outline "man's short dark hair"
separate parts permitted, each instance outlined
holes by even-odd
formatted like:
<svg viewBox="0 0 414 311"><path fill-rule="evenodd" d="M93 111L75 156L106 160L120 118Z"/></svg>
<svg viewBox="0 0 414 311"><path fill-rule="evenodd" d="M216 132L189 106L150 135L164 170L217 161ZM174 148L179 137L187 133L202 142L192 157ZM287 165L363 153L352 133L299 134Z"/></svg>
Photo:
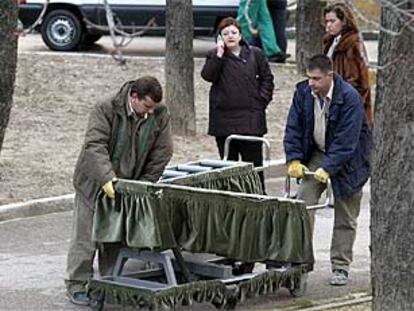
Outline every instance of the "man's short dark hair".
<svg viewBox="0 0 414 311"><path fill-rule="evenodd" d="M130 93L136 93L139 99L143 99L147 96L148 96L156 103L160 102L162 99L163 93L162 88L159 82L155 77L149 76L145 76L140 78L133 82Z"/></svg>
<svg viewBox="0 0 414 311"><path fill-rule="evenodd" d="M312 70L318 69L325 74L331 72L333 69L332 60L331 62L330 58L322 54L318 54L313 56L308 60L308 61L306 69L309 71L314 71Z"/></svg>

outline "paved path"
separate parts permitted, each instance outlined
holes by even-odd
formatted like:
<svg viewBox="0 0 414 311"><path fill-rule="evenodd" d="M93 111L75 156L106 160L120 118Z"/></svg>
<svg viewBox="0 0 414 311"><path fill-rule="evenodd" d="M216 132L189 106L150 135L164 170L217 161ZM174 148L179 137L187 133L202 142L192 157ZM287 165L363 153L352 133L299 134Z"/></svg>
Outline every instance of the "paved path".
<svg viewBox="0 0 414 311"><path fill-rule="evenodd" d="M66 299L63 281L66 257L71 227L71 211L46 215L0 222L0 287L0 310L34 310L43 311L74 310L86 310L72 305ZM359 223L358 235L355 246L355 262L352 266L350 284L341 288L329 286L328 282L330 274L329 249L333 218L333 209L320 210L317 216L314 243L316 261L315 270L310 274L307 293L304 297L295 299L291 297L287 290L282 290L275 296L260 297L239 305L236 310L242 310L279 308L296 301L298 305L309 304L309 301L343 296L352 293L367 291L369 287L369 278L370 260L368 247L369 243L369 224L368 187L366 187ZM281 184L280 179L269 179L267 191L274 194L280 194ZM204 305L191 308L179 308L179 310L214 310L210 305Z"/></svg>

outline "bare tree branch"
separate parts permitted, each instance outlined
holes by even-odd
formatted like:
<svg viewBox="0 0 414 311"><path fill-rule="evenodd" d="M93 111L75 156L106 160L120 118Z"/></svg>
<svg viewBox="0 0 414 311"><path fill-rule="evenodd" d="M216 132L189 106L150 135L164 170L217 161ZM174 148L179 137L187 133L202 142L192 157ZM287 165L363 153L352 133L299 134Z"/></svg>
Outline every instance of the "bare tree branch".
<svg viewBox="0 0 414 311"><path fill-rule="evenodd" d="M406 4L410 1L404 0L399 3L395 4L394 4L387 0L380 0L380 2L383 7L387 7L391 8L394 12L397 12L406 17L411 18L413 17L411 13L407 10L401 8L399 7Z"/></svg>
<svg viewBox="0 0 414 311"><path fill-rule="evenodd" d="M114 32L118 35L132 39L136 37L142 36L144 34L149 30L152 28L156 27L159 25L155 22L156 18L152 17L144 26L139 26L133 27L133 32L129 33L121 30L119 27L115 27ZM86 17L82 19L86 24L93 28L104 31L108 31L109 33L109 27L96 24L92 22L88 19Z"/></svg>
<svg viewBox="0 0 414 311"><path fill-rule="evenodd" d="M131 33L126 32L120 29L120 26L122 29L122 22L118 18L115 23L115 18L113 14L112 10L107 0L104 0L104 4L106 15L107 22L107 26L103 26L95 24L86 18L83 19L85 23L91 27L101 30L109 32L114 48L114 50L110 53L113 58L121 65L126 65L126 61L123 57L122 48L126 46L131 42L133 38L141 36L151 28L157 26L155 21L155 17L151 18L147 23L147 24L140 28L140 30L136 30L134 25ZM117 35L120 36L117 41Z"/></svg>
<svg viewBox="0 0 414 311"><path fill-rule="evenodd" d="M347 3L356 16L361 20L362 20L365 22L373 25L378 29L393 36L397 36L401 35L402 31L396 32L385 28L380 25L379 23L364 16L364 14L354 5L352 0L348 0Z"/></svg>
<svg viewBox="0 0 414 311"><path fill-rule="evenodd" d="M33 31L33 29L42 23L43 19L44 16L47 10L48 5L50 0L46 0L44 4L41 12L35 22L30 26L26 29L23 29L20 33L19 31L18 35L23 36Z"/></svg>
<svg viewBox="0 0 414 311"><path fill-rule="evenodd" d="M370 63L369 66L370 68L375 69L378 71L387 69L389 67L396 63L401 61L405 58L403 54L400 54L400 55L391 61L383 65L377 65Z"/></svg>
<svg viewBox="0 0 414 311"><path fill-rule="evenodd" d="M369 24L374 25L377 29L386 33L392 36L399 36L404 30L406 28L411 29L409 30L414 31L414 10L408 10L400 7L407 4L410 0L402 0L395 4L392 3L388 0L378 0L380 4L384 7L390 8L398 17L404 21L404 24L400 31L395 31L382 27L378 22L368 18L361 12L355 4L353 0L345 0L346 4L348 4L351 9L356 16L361 20Z"/></svg>
<svg viewBox="0 0 414 311"><path fill-rule="evenodd" d="M413 10L408 10L403 8L399 8L403 5L405 5L410 2L408 1L404 1L404 0L397 4L394 4L387 0L380 0L381 5L385 7L390 8L404 23L404 24L401 30L402 31L406 28L407 28L412 31L414 31L414 17Z"/></svg>

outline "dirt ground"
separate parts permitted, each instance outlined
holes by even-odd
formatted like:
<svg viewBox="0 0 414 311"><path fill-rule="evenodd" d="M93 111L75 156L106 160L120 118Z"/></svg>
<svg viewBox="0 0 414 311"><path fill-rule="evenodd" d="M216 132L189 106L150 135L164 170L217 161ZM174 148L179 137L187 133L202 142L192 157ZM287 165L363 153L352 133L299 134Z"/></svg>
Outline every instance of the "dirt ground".
<svg viewBox="0 0 414 311"><path fill-rule="evenodd" d="M0 204L71 193L73 189L71 182L74 166L82 143L90 109L98 102L114 94L125 81L149 74L154 75L164 84L164 58L134 58L128 60L127 68L120 67L111 58L76 55L44 55L20 53L19 56L13 109L3 148L0 157ZM200 72L204 59L195 59L195 84L197 124L197 137L174 137L175 148L172 164L205 158L217 159L218 155L214 140L206 134L208 118L208 93L210 84L201 79ZM273 101L268 109L268 123L269 133L267 137L272 144L271 159L283 157L281 141L285 120L295 83L302 78L295 73L295 67L291 65L272 65L272 71L275 76L276 88Z"/></svg>

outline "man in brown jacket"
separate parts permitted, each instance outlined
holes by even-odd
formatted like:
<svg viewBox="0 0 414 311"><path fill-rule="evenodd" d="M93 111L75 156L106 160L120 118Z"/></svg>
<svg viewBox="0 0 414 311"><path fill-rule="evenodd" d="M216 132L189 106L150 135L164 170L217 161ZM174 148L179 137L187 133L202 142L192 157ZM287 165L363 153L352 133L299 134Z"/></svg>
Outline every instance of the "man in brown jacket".
<svg viewBox="0 0 414 311"><path fill-rule="evenodd" d="M157 182L172 155L172 137L170 127L170 117L166 107L160 103L162 99L162 89L160 83L153 77L147 76L124 84L116 95L109 101L97 105L91 113L84 143L75 170L74 176L75 198L72 235L67 261L67 277L66 281L68 296L73 303L81 305L89 305L89 299L86 288L89 277L93 274L93 261L97 249L100 275L110 274L119 249L119 245L97 245L91 239L95 198L101 187L108 197L114 199L115 195L113 183L119 178Z"/></svg>

